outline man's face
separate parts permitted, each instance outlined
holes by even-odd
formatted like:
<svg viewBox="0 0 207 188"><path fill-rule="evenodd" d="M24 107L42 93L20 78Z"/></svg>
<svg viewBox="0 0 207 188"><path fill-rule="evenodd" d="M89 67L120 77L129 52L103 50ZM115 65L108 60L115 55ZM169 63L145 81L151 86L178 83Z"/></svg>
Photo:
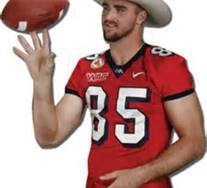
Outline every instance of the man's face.
<svg viewBox="0 0 207 188"><path fill-rule="evenodd" d="M140 10L140 9L137 5L126 0L105 0L103 4L102 21L103 32L104 34L104 39L108 42L115 42L130 34L135 28L138 14Z"/></svg>

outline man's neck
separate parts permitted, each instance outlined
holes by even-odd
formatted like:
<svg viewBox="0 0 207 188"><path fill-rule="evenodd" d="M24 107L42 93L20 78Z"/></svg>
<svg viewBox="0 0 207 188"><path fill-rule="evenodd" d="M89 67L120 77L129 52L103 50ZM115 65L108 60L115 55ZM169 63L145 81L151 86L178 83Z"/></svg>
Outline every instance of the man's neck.
<svg viewBox="0 0 207 188"><path fill-rule="evenodd" d="M142 35L140 34L135 37L131 36L129 36L118 41L113 43L110 43L110 52L114 60L117 65L123 65L127 63L137 52L142 47L144 43Z"/></svg>

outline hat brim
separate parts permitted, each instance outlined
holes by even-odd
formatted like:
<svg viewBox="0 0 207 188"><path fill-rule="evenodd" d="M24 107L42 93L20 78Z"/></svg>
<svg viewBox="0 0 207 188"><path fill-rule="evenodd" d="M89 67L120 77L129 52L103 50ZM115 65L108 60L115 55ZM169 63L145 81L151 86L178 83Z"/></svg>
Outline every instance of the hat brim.
<svg viewBox="0 0 207 188"><path fill-rule="evenodd" d="M149 27L163 27L167 25L171 22L172 18L172 13L170 7L162 0L128 0L139 5L146 10L148 14L148 18L145 25ZM101 5L103 4L104 0L94 0Z"/></svg>

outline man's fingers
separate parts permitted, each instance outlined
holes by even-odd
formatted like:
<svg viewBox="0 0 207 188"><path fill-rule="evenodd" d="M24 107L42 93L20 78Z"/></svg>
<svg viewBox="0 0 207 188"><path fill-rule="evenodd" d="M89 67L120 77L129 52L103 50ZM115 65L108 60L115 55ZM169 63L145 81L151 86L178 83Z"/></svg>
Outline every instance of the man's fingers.
<svg viewBox="0 0 207 188"><path fill-rule="evenodd" d="M31 32L31 35L30 33L33 43L33 44L35 48L36 49L40 49L41 47L41 42L36 32Z"/></svg>
<svg viewBox="0 0 207 188"><path fill-rule="evenodd" d="M24 49L28 54L32 54L33 50L33 49L27 41L21 34L20 36L19 34L18 39L20 43Z"/></svg>
<svg viewBox="0 0 207 188"><path fill-rule="evenodd" d="M114 179L118 177L118 171L114 171L114 172L106 174L100 177L101 180L105 180Z"/></svg>
<svg viewBox="0 0 207 188"><path fill-rule="evenodd" d="M49 52L50 50L50 40L49 33L47 29L44 29L42 35L43 42L43 46L47 49L48 49Z"/></svg>
<svg viewBox="0 0 207 188"><path fill-rule="evenodd" d="M13 47L13 52L26 63L27 63L27 56L29 56L17 48L15 47Z"/></svg>

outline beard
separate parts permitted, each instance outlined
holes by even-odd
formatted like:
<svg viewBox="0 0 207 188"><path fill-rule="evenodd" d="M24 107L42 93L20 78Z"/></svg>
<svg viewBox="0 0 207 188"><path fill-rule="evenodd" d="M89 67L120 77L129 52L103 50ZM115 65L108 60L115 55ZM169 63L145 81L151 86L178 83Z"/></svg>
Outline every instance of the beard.
<svg viewBox="0 0 207 188"><path fill-rule="evenodd" d="M116 42L122 39L123 38L128 36L134 29L134 23L128 24L127 27L121 28L119 29L118 25L115 26L115 29L118 31L111 31L111 33L105 29L104 30L104 25L108 23L104 23L103 26L103 32L104 40L109 43L112 42Z"/></svg>

